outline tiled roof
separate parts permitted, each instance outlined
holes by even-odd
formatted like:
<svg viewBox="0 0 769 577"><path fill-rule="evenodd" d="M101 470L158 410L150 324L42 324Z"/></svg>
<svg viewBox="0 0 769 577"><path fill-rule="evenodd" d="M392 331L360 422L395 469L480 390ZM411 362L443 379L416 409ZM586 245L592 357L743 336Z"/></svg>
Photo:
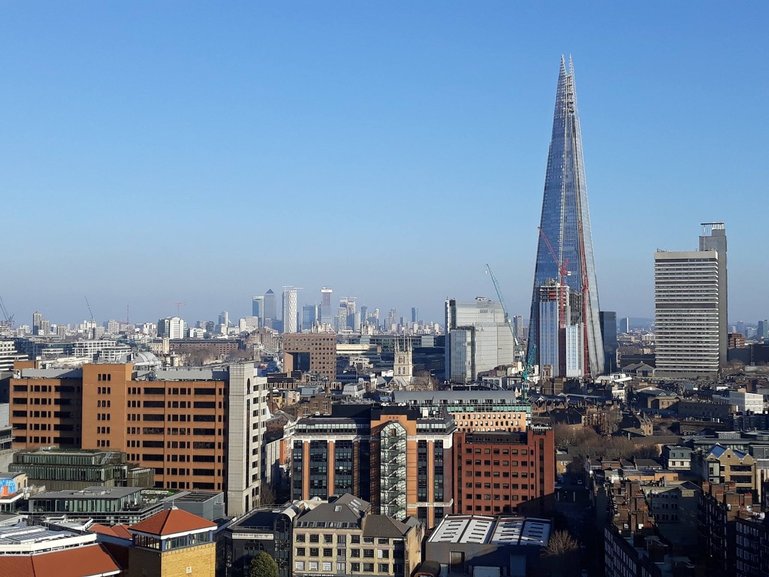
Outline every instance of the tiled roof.
<svg viewBox="0 0 769 577"><path fill-rule="evenodd" d="M131 540L132 536L127 527L121 524L110 526L99 524L94 524L88 530L94 533L105 535L122 539Z"/></svg>
<svg viewBox="0 0 769 577"><path fill-rule="evenodd" d="M0 556L0 577L103 577L119 574L120 569L110 555L100 545L90 545L81 547L66 549L38 555L18 555Z"/></svg>
<svg viewBox="0 0 769 577"><path fill-rule="evenodd" d="M130 526L129 530L162 537L184 533L217 528L216 524L201 517L180 509L172 508L160 512L145 520Z"/></svg>

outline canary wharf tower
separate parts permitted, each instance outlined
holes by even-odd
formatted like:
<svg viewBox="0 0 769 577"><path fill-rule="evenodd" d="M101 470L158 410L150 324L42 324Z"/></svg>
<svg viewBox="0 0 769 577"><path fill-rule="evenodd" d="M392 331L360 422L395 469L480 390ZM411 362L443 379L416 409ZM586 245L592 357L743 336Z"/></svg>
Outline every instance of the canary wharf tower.
<svg viewBox="0 0 769 577"><path fill-rule="evenodd" d="M537 251L528 341L528 359L539 365L543 375L557 377L598 376L603 366L602 340L599 319L599 307L579 120L577 109L573 64L562 59L558 83L551 141L549 151Z"/></svg>

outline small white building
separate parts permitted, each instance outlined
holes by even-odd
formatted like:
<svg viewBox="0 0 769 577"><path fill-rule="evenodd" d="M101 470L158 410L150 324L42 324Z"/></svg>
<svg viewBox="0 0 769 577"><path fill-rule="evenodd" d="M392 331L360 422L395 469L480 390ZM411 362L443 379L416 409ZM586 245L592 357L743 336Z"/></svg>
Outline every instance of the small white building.
<svg viewBox="0 0 769 577"><path fill-rule="evenodd" d="M765 404L763 394L749 393L743 390L739 391L730 391L728 401L735 411L743 413L751 412L760 414L764 412Z"/></svg>

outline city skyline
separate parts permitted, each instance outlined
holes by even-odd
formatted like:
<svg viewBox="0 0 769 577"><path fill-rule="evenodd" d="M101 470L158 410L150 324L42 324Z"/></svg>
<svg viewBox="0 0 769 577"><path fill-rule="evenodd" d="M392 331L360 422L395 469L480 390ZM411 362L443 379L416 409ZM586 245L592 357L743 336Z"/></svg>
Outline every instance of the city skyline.
<svg viewBox="0 0 769 577"><path fill-rule="evenodd" d="M730 10L705 2L697 12L671 5L584 7L566 19L553 17L568 6L486 4L362 6L348 3L332 11L310 4L218 8L171 3L152 8L93 5L82 12L55 3L4 7L0 58L10 89L0 94L0 187L4 192L5 236L2 296L9 311L26 324L37 308L53 321L73 322L90 317L82 298L86 294L98 319L121 318L129 304L132 318L152 321L178 312L186 319L212 318L223 309L246 316L253 295L291 283L314 293L323 286L409 318L410 307L418 307L424 320L441 320L444 299L494 295L483 266L492 263L511 314L528 315L541 188L552 105L553 60L570 52L579 64L596 264L603 308L630 317L653 317L653 253L659 247L697 248L690 240L693 222L724 221L730 229L730 323L766 318L767 267L756 267L751 255L763 240L753 214L761 214L767 179L765 128L769 117L761 99L768 89L761 46L768 8L761 4Z"/></svg>

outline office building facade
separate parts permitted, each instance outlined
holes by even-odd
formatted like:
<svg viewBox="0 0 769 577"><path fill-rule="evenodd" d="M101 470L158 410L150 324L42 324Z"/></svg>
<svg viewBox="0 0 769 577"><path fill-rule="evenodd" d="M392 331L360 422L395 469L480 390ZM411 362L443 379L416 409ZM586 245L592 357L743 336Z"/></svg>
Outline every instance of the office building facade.
<svg viewBox="0 0 769 577"><path fill-rule="evenodd" d="M284 369L288 374L297 370L313 374L324 380L329 387L336 379L336 336L332 333L298 333L283 335L282 341Z"/></svg>
<svg viewBox="0 0 769 577"><path fill-rule="evenodd" d="M598 288L595 271L579 117L577 113L573 66L562 59L557 92L552 135L548 159L540 226L529 328L528 351L527 358L533 358L536 365L551 364L553 376L566 376L566 357L578 346L579 362L571 353L570 373L580 372L580 376L596 376L603 371L603 352L599 316ZM560 301L557 307L551 300L543 307L541 286L563 286L559 292L563 298L568 298L568 308ZM557 361L551 358L543 359L545 344L542 339L552 340L552 334L542 333L543 328L547 331L556 330L559 344ZM541 319L542 314L556 315L555 321L550 317L543 323ZM552 346L547 354L554 353ZM545 291L545 296L553 291Z"/></svg>
<svg viewBox="0 0 769 577"><path fill-rule="evenodd" d="M283 308L283 333L294 333L298 332L298 293L296 287L284 287L282 304Z"/></svg>
<svg viewBox="0 0 769 577"><path fill-rule="evenodd" d="M502 305L485 298L479 297L472 303L459 303L454 299L446 300L445 305L445 317L447 336L445 363L447 380L457 383L471 383L477 379L479 373L490 370L502 365L508 365L514 363L514 342Z"/></svg>
<svg viewBox="0 0 769 577"><path fill-rule="evenodd" d="M276 298L273 289L268 289L264 295L263 300L264 308L263 327L273 328L274 323L277 321L277 313Z"/></svg>
<svg viewBox="0 0 769 577"><path fill-rule="evenodd" d="M532 428L525 432L457 432L455 436L454 457L454 512L458 514L474 514L495 515L513 512L528 502L538 500L544 505L543 499L555 492L555 442L553 429L547 428Z"/></svg>
<svg viewBox="0 0 769 577"><path fill-rule="evenodd" d="M604 363L604 374L610 374L618 370L618 360L617 356L618 350L616 311L600 311L600 316L601 332L603 341Z"/></svg>
<svg viewBox="0 0 769 577"><path fill-rule="evenodd" d="M727 240L724 222L701 223L702 233L699 237L699 251L716 251L718 255L718 322L719 344L719 364L722 368L727 362L728 316L728 283L727 260Z"/></svg>
<svg viewBox="0 0 769 577"><path fill-rule="evenodd" d="M320 318L320 323L326 328L333 327L334 319L331 301L333 292L331 288L324 287L321 289Z"/></svg>
<svg viewBox="0 0 769 577"><path fill-rule="evenodd" d="M129 364L84 364L82 368L65 371L27 368L11 381L11 421L14 431L14 449L33 449L48 446L127 452L129 461L154 470L155 483L157 487L225 491L228 514L240 515L259 503L261 480L261 445L268 413L266 378L257 376L254 366L248 363L234 364L222 369L177 369L141 371Z"/></svg>
<svg viewBox="0 0 769 577"><path fill-rule="evenodd" d="M674 252L656 251L654 264L655 278L655 295L656 375L668 377L714 376L718 373L721 357L726 353L726 338L721 336L721 289L719 253L714 250L704 251Z"/></svg>
<svg viewBox="0 0 769 577"><path fill-rule="evenodd" d="M403 407L335 406L330 416L317 416L299 419L294 433L292 455L292 499L328 498L346 491L371 502L375 512L402 520L409 516L415 517L431 528L453 507L452 485L454 421L448 416L422 416L421 412Z"/></svg>

